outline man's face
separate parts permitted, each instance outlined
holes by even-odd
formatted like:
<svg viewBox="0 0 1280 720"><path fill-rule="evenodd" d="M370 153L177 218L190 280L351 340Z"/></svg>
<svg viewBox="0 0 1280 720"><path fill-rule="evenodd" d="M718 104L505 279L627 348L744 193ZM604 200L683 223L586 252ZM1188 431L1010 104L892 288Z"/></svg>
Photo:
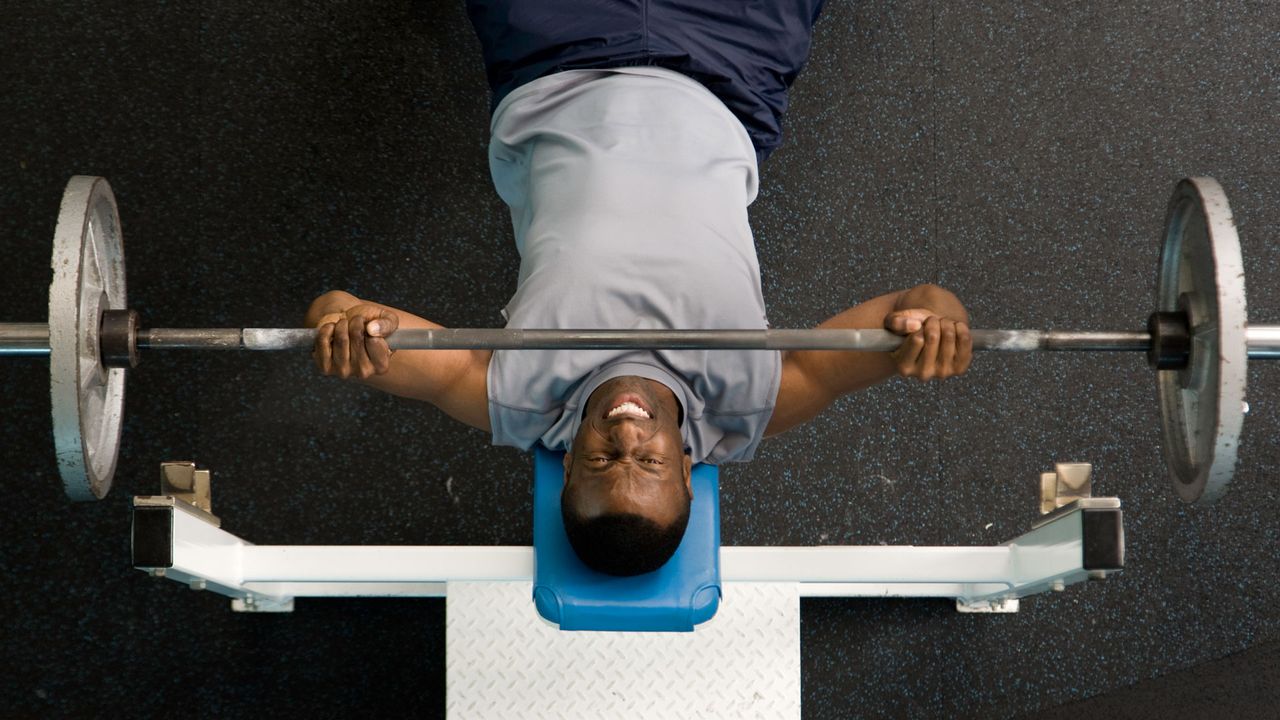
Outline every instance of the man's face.
<svg viewBox="0 0 1280 720"><path fill-rule="evenodd" d="M587 402L583 419L571 449L564 459L566 482L564 491L580 517L589 519L608 514L637 514L665 526L677 518L692 496L690 482L691 458L684 453L679 424L679 404L670 389L658 382L634 376L625 376L610 380L595 390Z"/></svg>

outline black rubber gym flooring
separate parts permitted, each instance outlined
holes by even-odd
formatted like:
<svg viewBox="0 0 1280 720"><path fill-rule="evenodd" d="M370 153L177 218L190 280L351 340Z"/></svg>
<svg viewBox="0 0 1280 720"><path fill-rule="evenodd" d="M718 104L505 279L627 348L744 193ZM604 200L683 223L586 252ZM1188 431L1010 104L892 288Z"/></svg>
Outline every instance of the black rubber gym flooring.
<svg viewBox="0 0 1280 720"><path fill-rule="evenodd" d="M1165 204L1177 179L1193 173L1218 177L1232 201L1243 243L1252 319L1280 323L1280 172L1279 7L1269 2L1016 3L832 1L816 35L811 63L796 85L785 145L763 169L762 191L751 212L774 326L809 326L865 297L925 280L959 292L978 326L1138 330L1151 310ZM487 99L478 48L459 2L7 3L0 38L0 318L43 321L50 242L62 188L71 174L106 175L119 198L127 245L130 301L150 326L296 325L313 296L338 287L456 326L497 326L517 272L508 216L488 184ZM1226 499L1209 509L1179 503L1163 468L1154 380L1141 357L981 356L966 379L928 388L896 381L844 401L808 427L766 445L755 463L723 469L723 539L726 544L992 544L1023 533L1036 515L1036 476L1057 461L1092 461L1098 492L1124 499L1129 562L1120 576L1025 600L1018 615L958 615L947 601L812 600L802 604L805 718L1277 717L1280 681L1279 367L1253 364L1240 466ZM129 567L129 496L156 492L160 460L193 459L214 470L214 506L227 528L256 543L524 544L530 541L529 459L418 405L317 376L304 356L150 355L130 378L126 435L114 492L102 503L70 505L61 494L50 435L46 360L4 360L0 521L0 717L435 717L444 710L443 601L301 600L292 616L233 615L223 598L147 577Z"/></svg>

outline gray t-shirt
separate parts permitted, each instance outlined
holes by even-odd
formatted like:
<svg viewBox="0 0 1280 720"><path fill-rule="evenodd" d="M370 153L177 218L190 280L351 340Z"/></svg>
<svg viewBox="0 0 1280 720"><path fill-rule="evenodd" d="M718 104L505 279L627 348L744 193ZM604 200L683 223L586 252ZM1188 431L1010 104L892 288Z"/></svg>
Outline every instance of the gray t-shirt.
<svg viewBox="0 0 1280 720"><path fill-rule="evenodd" d="M758 188L755 150L740 122L703 86L684 76L658 67L558 72L518 88L493 113L489 154L492 178L499 195L510 207L521 263L517 290L503 312L509 327L583 329L765 329L767 325L758 262L746 212ZM695 463L751 460L774 408L782 360L776 351L614 351L495 351L488 370L489 411L494 443L527 449L539 442L550 449L568 449L581 421L582 410L592 391L609 379L627 374L658 380L673 391L684 409L683 438Z"/></svg>

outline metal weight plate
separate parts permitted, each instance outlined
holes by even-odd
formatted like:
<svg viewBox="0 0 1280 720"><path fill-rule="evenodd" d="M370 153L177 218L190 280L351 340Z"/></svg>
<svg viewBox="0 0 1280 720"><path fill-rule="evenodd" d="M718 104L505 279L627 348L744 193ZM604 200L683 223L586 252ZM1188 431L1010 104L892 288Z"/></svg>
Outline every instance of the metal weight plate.
<svg viewBox="0 0 1280 720"><path fill-rule="evenodd" d="M126 308L124 249L116 203L108 182L101 177L74 176L64 191L55 232L52 256L53 277L49 297L49 336L52 414L55 450L65 493L73 500L98 500L109 492L120 446L124 405L125 369L106 369L100 361L98 339L102 311Z"/></svg>
<svg viewBox="0 0 1280 720"><path fill-rule="evenodd" d="M1158 311L1186 311L1192 335L1190 361L1186 369L1157 371L1165 456L1179 496L1186 502L1212 503L1224 493L1234 471L1243 419L1247 368L1246 301L1242 256L1232 214L1222 187L1210 177L1186 178L1177 185L1169 204L1158 283Z"/></svg>

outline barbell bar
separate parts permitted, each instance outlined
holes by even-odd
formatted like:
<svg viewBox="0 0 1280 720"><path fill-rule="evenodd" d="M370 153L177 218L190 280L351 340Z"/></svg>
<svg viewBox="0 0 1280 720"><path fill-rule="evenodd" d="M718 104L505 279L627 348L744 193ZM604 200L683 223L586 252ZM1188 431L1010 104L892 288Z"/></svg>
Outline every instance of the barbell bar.
<svg viewBox="0 0 1280 720"><path fill-rule="evenodd" d="M1221 187L1211 178L1187 178L1178 184L1169 205L1158 283L1158 310L1149 317L1146 331L971 330L975 351L1144 352L1157 373L1165 456L1179 495L1187 502L1211 502L1222 494L1233 472L1244 409L1245 364L1248 359L1280 359L1280 325L1247 325L1245 307L1244 275L1234 220ZM140 351L183 350L297 351L313 347L317 331L311 328L140 328L138 315L125 304L123 244L114 196L104 178L75 176L65 190L55 235L49 323L0 323L0 356L49 355L55 442L64 489L72 499L102 498L109 489L120 441L125 370L136 365ZM400 329L387 340L393 349L608 350L620 349L893 351L904 339L883 329L801 329L737 330L460 329Z"/></svg>
<svg viewBox="0 0 1280 720"><path fill-rule="evenodd" d="M905 338L885 330L873 329L669 330L525 329L398 329L387 342L395 350L603 350L626 349L699 350L812 350L890 352L899 347ZM156 328L131 331L137 350L227 350L272 351L309 350L315 345L316 328ZM1016 352L1048 351L1069 352L1152 352L1154 335L1150 332L1098 331L988 330L972 329L973 350ZM0 355L49 355L49 326L29 323L0 323ZM1280 359L1280 325L1249 326L1245 331L1248 359ZM106 366L126 366L120 359L107 359L103 353Z"/></svg>

